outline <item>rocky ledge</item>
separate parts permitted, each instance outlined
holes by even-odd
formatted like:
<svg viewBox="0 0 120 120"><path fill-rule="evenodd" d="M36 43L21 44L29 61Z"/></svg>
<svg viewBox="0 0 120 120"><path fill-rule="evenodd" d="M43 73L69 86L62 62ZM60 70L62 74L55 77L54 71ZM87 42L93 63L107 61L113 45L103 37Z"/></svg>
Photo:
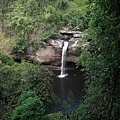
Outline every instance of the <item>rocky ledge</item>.
<svg viewBox="0 0 120 120"><path fill-rule="evenodd" d="M32 47L34 46L29 46L26 51L25 56L28 60L33 61L37 60L38 61L41 63L51 65L60 65L61 63L61 58L63 43L64 41L68 41L69 43L66 56L66 62L75 62L75 61L79 54L78 47L79 43L81 42L83 37L83 33L79 31L60 30L60 35L58 36L52 37L47 40L43 43L45 45L42 47L38 47L40 48L36 50L36 49Z"/></svg>

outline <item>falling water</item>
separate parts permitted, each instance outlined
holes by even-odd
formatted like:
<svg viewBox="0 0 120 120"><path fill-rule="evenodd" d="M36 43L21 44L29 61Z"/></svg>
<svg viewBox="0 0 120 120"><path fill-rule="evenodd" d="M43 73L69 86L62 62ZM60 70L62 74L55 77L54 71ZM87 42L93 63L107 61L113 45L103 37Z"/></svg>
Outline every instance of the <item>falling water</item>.
<svg viewBox="0 0 120 120"><path fill-rule="evenodd" d="M63 78L68 75L65 73L65 63L66 51L68 46L68 42L66 41L65 40L64 45L62 50L62 54L61 65L61 74L57 77L62 78Z"/></svg>

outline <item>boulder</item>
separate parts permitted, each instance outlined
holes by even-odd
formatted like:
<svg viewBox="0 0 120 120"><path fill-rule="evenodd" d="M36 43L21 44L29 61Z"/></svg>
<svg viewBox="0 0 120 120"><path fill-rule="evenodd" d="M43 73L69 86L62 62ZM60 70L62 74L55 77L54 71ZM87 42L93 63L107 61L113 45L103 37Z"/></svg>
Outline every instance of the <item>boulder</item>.
<svg viewBox="0 0 120 120"><path fill-rule="evenodd" d="M48 45L52 46L58 49L62 49L63 45L63 40L59 39L53 40L55 39L50 39L47 41Z"/></svg>
<svg viewBox="0 0 120 120"><path fill-rule="evenodd" d="M76 38L82 38L83 37L81 33L79 34L73 34L73 37Z"/></svg>
<svg viewBox="0 0 120 120"><path fill-rule="evenodd" d="M36 60L37 60L42 63L45 63L54 62L58 59L60 59L60 55L59 52L56 52L58 51L51 46L47 46L44 48L39 48L39 50L37 50L35 54L36 56Z"/></svg>

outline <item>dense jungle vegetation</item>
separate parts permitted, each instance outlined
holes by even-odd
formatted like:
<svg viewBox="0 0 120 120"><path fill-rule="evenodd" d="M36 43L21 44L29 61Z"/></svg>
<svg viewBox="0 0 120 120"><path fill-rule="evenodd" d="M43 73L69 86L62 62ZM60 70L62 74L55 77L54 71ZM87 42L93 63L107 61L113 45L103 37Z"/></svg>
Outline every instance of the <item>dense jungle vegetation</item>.
<svg viewBox="0 0 120 120"><path fill-rule="evenodd" d="M0 0L0 119L3 120L119 120L120 118L120 74L120 10L119 8L120 4L119 0L52 0ZM52 89L52 72L50 71L44 66L37 62L31 63L27 61L22 58L20 63L15 62L12 56L15 53L24 53L24 52L28 46L33 45L36 47L44 45L41 43L51 36L57 35L62 27L67 27L71 30L76 30L78 27L80 31L84 31L84 39L89 41L90 43L87 51L80 50L81 54L76 61L77 66L82 65L85 72L85 87L86 93L78 108L75 113L71 113L71 116L64 115L62 112L51 114L46 114L46 108L56 99Z"/></svg>

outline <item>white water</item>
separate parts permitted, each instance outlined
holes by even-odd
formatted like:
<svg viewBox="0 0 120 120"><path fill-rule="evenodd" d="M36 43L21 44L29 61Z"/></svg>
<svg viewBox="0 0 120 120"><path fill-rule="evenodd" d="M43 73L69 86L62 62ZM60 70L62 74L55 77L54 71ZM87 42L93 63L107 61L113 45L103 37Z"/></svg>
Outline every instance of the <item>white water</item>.
<svg viewBox="0 0 120 120"><path fill-rule="evenodd" d="M62 54L61 65L61 74L57 77L62 78L63 78L69 74L66 74L65 71L65 63L66 51L68 47L68 42L66 41L65 40L64 45L62 50Z"/></svg>

